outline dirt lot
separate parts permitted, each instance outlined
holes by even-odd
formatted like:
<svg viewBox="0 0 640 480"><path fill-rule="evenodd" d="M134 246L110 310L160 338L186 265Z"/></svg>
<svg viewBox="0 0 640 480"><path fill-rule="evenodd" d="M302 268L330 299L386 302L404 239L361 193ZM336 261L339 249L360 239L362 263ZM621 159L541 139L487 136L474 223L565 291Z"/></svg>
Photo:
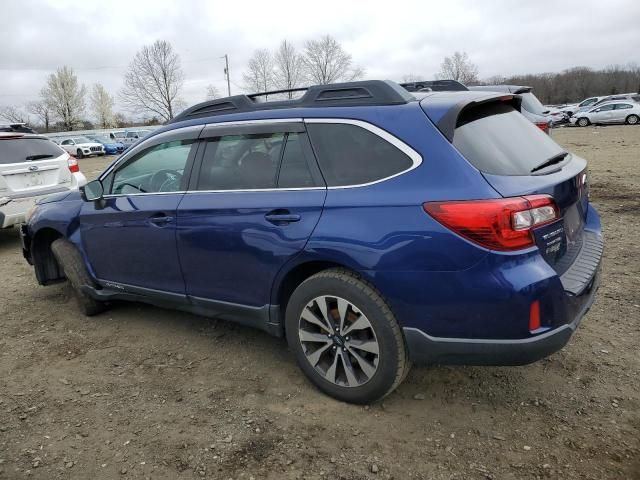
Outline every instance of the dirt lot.
<svg viewBox="0 0 640 480"><path fill-rule="evenodd" d="M415 367L403 385L382 403L363 408L336 402L316 391L297 369L283 341L240 326L137 304L123 304L96 318L80 316L66 286L40 287L22 257L16 232L0 231L0 479L107 478L340 479L526 479L543 478L640 479L640 241L640 127L563 129L554 134L557 141L590 160L593 200L602 214L607 242L604 274L598 300L567 348L538 364L517 368ZM80 160L83 170L94 177L107 160Z"/></svg>

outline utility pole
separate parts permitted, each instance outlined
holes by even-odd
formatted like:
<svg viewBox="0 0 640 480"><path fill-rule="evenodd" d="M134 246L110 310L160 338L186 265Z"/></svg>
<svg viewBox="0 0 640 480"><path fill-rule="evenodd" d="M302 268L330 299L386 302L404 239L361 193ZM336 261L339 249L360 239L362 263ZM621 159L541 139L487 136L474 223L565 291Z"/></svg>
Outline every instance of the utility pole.
<svg viewBox="0 0 640 480"><path fill-rule="evenodd" d="M226 76L227 80L228 90L228 96L231 96L230 81L229 65L228 60L228 55L226 54L224 55L225 63L225 67L224 72Z"/></svg>

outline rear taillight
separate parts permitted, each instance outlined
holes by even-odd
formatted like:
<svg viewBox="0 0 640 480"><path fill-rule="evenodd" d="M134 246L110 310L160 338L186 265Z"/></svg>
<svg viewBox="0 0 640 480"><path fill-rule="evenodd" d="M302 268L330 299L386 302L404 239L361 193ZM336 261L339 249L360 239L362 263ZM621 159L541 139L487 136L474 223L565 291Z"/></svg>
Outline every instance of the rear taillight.
<svg viewBox="0 0 640 480"><path fill-rule="evenodd" d="M68 157L68 167L70 172L72 173L76 173L80 172L80 169L78 163L76 159L72 157Z"/></svg>
<svg viewBox="0 0 640 480"><path fill-rule="evenodd" d="M440 202L428 202L423 204L424 210L439 222L464 237L486 248L502 251L508 251L528 248L535 244L532 232L533 228L555 221L559 218L558 209L552 197L545 195L533 195L529 196L486 200Z"/></svg>
<svg viewBox="0 0 640 480"><path fill-rule="evenodd" d="M535 122L535 125L543 131L543 132L548 134L550 129L550 126L549 122Z"/></svg>

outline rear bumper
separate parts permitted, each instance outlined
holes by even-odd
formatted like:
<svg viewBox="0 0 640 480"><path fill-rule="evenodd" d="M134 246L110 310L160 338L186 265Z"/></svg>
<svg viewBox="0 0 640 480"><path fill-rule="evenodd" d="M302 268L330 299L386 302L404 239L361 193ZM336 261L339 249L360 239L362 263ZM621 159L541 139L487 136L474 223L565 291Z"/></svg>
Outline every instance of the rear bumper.
<svg viewBox="0 0 640 480"><path fill-rule="evenodd" d="M52 194L76 189L78 188L55 187L47 190L38 192L34 196L23 194L10 197L10 201L0 208L0 228L8 228L21 223L25 222L25 215L36 202L38 200ZM80 174L82 178L76 177L75 183L87 182L84 175Z"/></svg>
<svg viewBox="0 0 640 480"><path fill-rule="evenodd" d="M433 337L416 328L407 328L403 329L411 360L417 364L444 364L510 366L529 364L546 357L564 347L567 343L594 302L596 292L599 286L600 275L598 270L579 297L573 297L582 304L574 318L568 323L559 327L530 338L520 339L468 339Z"/></svg>

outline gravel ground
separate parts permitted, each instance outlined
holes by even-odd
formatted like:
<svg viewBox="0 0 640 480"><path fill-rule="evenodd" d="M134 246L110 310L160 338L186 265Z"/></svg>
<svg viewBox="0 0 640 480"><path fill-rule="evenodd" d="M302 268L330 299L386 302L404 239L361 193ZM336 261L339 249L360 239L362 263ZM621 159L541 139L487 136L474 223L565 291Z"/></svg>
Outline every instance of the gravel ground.
<svg viewBox="0 0 640 480"><path fill-rule="evenodd" d="M403 385L380 404L362 407L339 403L317 392L298 370L283 341L237 325L138 304L121 304L99 317L87 318L80 315L66 285L39 287L21 254L16 231L0 232L0 478L79 479L123 478L318 479L532 479L541 478L640 479L640 395L638 342L640 329L640 226L640 127L566 128L553 133L559 143L590 160L592 198L602 214L607 242L603 278L597 301L567 348L545 360L522 368L444 367L414 368ZM94 177L110 159L81 159L82 170Z"/></svg>

